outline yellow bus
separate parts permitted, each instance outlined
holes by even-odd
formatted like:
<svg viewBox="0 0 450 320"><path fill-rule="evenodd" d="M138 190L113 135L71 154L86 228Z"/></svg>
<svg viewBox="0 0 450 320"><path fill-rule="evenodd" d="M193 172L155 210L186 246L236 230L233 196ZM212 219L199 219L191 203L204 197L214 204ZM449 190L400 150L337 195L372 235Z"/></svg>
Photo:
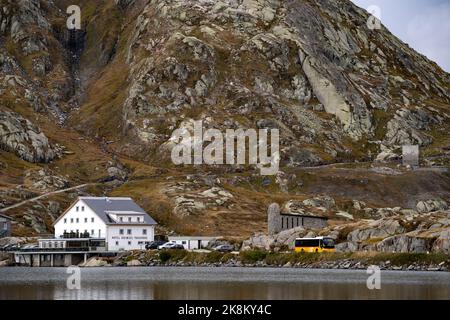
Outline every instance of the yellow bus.
<svg viewBox="0 0 450 320"><path fill-rule="evenodd" d="M324 237L317 237L315 238L297 238L295 241L295 252L315 253L330 252L335 252L335 243L332 238Z"/></svg>

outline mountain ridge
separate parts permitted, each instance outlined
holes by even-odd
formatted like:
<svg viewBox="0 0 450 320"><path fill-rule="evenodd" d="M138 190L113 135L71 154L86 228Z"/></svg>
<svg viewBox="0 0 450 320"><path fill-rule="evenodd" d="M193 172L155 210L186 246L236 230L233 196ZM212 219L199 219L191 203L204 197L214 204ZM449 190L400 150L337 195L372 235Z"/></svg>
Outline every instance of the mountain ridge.
<svg viewBox="0 0 450 320"><path fill-rule="evenodd" d="M387 187L394 195L392 200L382 192L383 184L403 185L419 181L430 188L427 197L450 198L448 176L440 173L402 173L401 177L381 175L367 171L367 163L398 158L401 145L416 144L421 146L423 164L449 167L450 127L450 75L399 40L385 28L370 30L367 26L368 13L348 1L300 0L279 1L259 0L194 1L134 0L71 1L1 0L0 92L0 128L2 132L0 165L3 171L0 177L3 207L57 186L97 183L84 192L91 194L131 195L160 221L161 232L212 233L232 231L233 236L247 235L264 229L266 207L271 201L282 202L328 192L344 202L354 196L362 197L360 187L372 191L373 206L383 206L383 202L412 207L422 198L419 187L405 191ZM281 135L281 173L266 183L252 166L177 167L171 164L168 142L174 129L189 129L193 120L203 120L205 127L223 130L243 128L279 128ZM51 231L51 222L77 193L59 196L12 213L17 219L16 234L29 234ZM82 30L71 33L65 26L68 3L81 6ZM342 193L325 183L341 176L341 170L350 170ZM348 169L323 168L320 174L305 172L301 168L347 162ZM357 185L361 175L364 171L372 186ZM22 125L11 126L11 111ZM25 121L36 127L32 131Z"/></svg>

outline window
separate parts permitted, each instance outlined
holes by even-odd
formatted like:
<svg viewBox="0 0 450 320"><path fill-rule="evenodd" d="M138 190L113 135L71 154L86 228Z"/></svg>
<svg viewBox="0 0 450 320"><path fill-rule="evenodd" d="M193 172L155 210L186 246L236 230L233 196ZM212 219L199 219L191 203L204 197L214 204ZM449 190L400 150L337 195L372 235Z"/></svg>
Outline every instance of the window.
<svg viewBox="0 0 450 320"><path fill-rule="evenodd" d="M53 246L52 242L49 242L49 248L52 248Z"/></svg>
<svg viewBox="0 0 450 320"><path fill-rule="evenodd" d="M67 223L67 218L64 218L64 223Z"/></svg>
<svg viewBox="0 0 450 320"><path fill-rule="evenodd" d="M123 222L123 217L120 217L120 222Z"/></svg>
<svg viewBox="0 0 450 320"><path fill-rule="evenodd" d="M91 222L94 223L94 218L91 218Z"/></svg>
<svg viewBox="0 0 450 320"><path fill-rule="evenodd" d="M58 242L55 242L55 248L58 248Z"/></svg>
<svg viewBox="0 0 450 320"><path fill-rule="evenodd" d="M73 217L72 219L71 217L70 222L73 223L74 221Z"/></svg>
<svg viewBox="0 0 450 320"><path fill-rule="evenodd" d="M143 229L143 235L147 235L147 229Z"/></svg>
<svg viewBox="0 0 450 320"><path fill-rule="evenodd" d="M132 218L130 216L128 219L128 222L132 222Z"/></svg>
<svg viewBox="0 0 450 320"><path fill-rule="evenodd" d="M83 212L84 212L85 207L83 205L81 208L82 213Z"/></svg>
<svg viewBox="0 0 450 320"><path fill-rule="evenodd" d="M132 230L131 229L127 229L127 235L131 235L132 234Z"/></svg>
<svg viewBox="0 0 450 320"><path fill-rule="evenodd" d="M88 218L85 218L84 221L86 224L88 222Z"/></svg>
<svg viewBox="0 0 450 320"><path fill-rule="evenodd" d="M79 206L76 207L76 212L79 212Z"/></svg>
<svg viewBox="0 0 450 320"><path fill-rule="evenodd" d="M130 241L128 241L128 245L130 245L131 247L132 242Z"/></svg>
<svg viewBox="0 0 450 320"><path fill-rule="evenodd" d="M91 234L93 237L94 233L94 229L91 230Z"/></svg>
<svg viewBox="0 0 450 320"><path fill-rule="evenodd" d="M120 235L123 235L124 234L124 230L122 229L120 229L119 232Z"/></svg>
<svg viewBox="0 0 450 320"><path fill-rule="evenodd" d="M137 217L137 222L140 222L140 217Z"/></svg>
<svg viewBox="0 0 450 320"><path fill-rule="evenodd" d="M76 223L79 223L79 218L76 218Z"/></svg>
<svg viewBox="0 0 450 320"><path fill-rule="evenodd" d="M116 246L119 246L119 241L117 241L115 242Z"/></svg>

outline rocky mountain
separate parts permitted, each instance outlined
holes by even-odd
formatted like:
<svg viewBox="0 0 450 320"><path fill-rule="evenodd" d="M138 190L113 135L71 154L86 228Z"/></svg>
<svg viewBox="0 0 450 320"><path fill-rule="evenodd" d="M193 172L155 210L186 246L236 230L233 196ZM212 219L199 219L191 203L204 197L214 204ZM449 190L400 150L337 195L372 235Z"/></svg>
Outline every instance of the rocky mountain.
<svg viewBox="0 0 450 320"><path fill-rule="evenodd" d="M373 208L395 207L414 208L421 201L450 199L449 175L436 167L448 168L450 164L450 75L391 34L386 28L372 29L368 27L369 14L348 1L322 0L94 0L0 0L0 206L5 208L47 192L91 183L81 189L28 202L6 211L15 218L14 233L25 236L50 231L52 222L78 194L131 195L160 222L160 232L192 233L246 237L254 232L266 230L266 207L272 202L283 204L319 195L331 195L343 209L354 200L364 201ZM180 128L190 131L194 120L203 120L204 127L220 129L280 128L281 171L274 177L261 177L255 166L174 166L170 160L170 140L174 130ZM386 162L398 160L401 145L420 145L423 169L414 171ZM66 8L75 4L81 7L82 30L68 30ZM338 223L341 218L327 211Z"/></svg>

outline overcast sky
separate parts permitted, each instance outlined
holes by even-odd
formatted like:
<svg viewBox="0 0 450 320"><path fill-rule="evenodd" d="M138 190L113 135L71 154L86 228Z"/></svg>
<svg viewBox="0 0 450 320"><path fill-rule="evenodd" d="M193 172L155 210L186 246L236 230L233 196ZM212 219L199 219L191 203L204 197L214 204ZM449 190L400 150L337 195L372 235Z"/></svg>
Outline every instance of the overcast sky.
<svg viewBox="0 0 450 320"><path fill-rule="evenodd" d="M438 63L446 71L450 72L450 0L351 0L356 4L365 9L373 5L378 6L381 10L381 18L382 22L389 30L403 41L407 43L417 51L425 55L432 60Z"/></svg>

